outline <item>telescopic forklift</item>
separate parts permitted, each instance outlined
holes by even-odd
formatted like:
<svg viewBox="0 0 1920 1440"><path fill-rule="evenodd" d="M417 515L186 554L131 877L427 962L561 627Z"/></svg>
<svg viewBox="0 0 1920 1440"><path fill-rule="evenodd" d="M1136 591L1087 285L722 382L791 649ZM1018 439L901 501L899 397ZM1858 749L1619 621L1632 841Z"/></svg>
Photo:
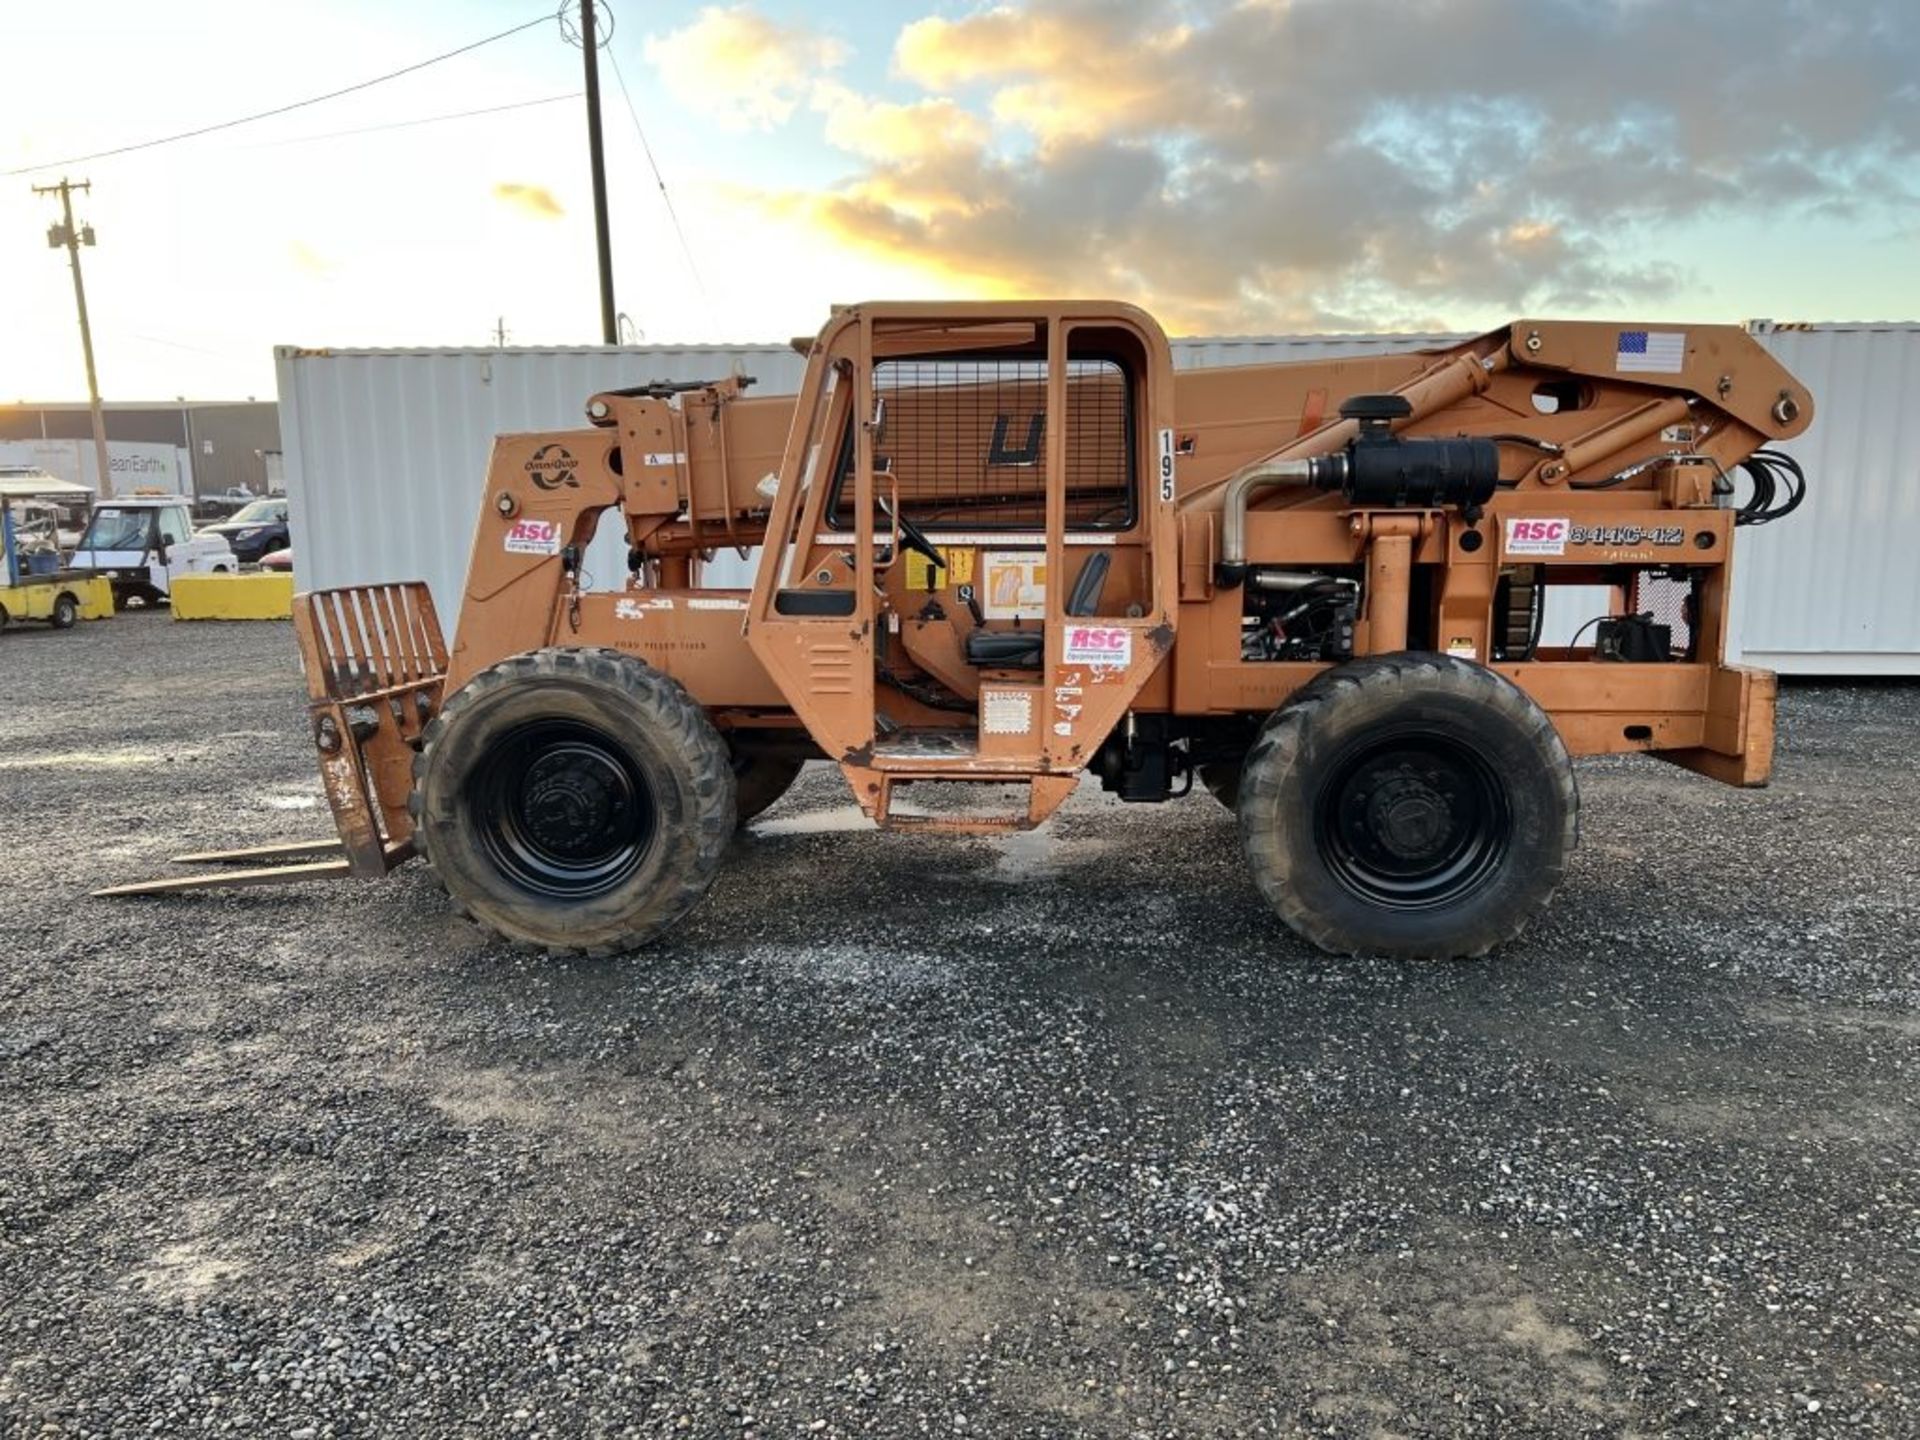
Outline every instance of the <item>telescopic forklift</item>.
<svg viewBox="0 0 1920 1440"><path fill-rule="evenodd" d="M1475 956L1512 937L1548 902L1578 838L1574 756L1641 751L1735 786L1765 784L1773 761L1774 677L1724 663L1735 536L1800 503L1800 467L1771 445L1803 432L1814 411L1808 392L1739 327L1525 319L1444 349L1181 372L1156 321L1123 303L872 303L840 308L811 340L798 396L750 396L746 377L637 385L592 396L581 429L498 437L450 650L422 583L365 585L304 594L295 606L315 746L339 841L199 857L247 867L116 888L129 894L385 870L422 856L463 911L507 937L557 951L620 952L668 931L707 891L737 825L775 801L810 757L832 761L878 827L980 834L1042 825L1088 772L1125 802L1166 802L1198 783L1232 811L1254 883L1283 922L1327 951L1415 957ZM582 556L604 525L622 534L630 574L617 590L592 586ZM701 585L702 564L725 546L759 557L751 590ZM989 804L899 804L906 787L936 787ZM1587 623L1556 639L1547 620L1585 602Z"/></svg>

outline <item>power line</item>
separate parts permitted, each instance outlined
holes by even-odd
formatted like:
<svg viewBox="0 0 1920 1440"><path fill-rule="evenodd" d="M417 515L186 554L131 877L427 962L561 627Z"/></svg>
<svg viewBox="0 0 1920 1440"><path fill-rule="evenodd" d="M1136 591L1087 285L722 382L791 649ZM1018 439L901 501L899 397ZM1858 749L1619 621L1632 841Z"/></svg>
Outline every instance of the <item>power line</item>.
<svg viewBox="0 0 1920 1440"><path fill-rule="evenodd" d="M578 99L581 93L576 91L542 98L458 112L447 113L363 127L265 142L251 148L270 148L356 136L489 115Z"/></svg>
<svg viewBox="0 0 1920 1440"><path fill-rule="evenodd" d="M230 355L229 351L212 349L205 347L129 331L126 338L143 343L200 354L224 358Z"/></svg>
<svg viewBox="0 0 1920 1440"><path fill-rule="evenodd" d="M711 299L676 211L665 180L655 159L615 54L609 49L608 54L628 111L682 250L690 273L712 318Z"/></svg>
<svg viewBox="0 0 1920 1440"><path fill-rule="evenodd" d="M548 11L529 21L419 62L336 90L230 120L182 132L75 157L8 170L2 173L10 177L141 151L263 120L364 90L456 57L553 20L556 12Z"/></svg>

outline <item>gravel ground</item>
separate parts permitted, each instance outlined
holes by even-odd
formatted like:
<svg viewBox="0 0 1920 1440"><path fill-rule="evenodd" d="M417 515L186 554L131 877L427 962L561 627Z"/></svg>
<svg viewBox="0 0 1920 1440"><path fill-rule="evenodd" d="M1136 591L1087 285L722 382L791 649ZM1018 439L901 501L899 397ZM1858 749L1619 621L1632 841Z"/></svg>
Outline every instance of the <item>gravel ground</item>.
<svg viewBox="0 0 1920 1440"><path fill-rule="evenodd" d="M538 962L458 920L423 876L162 901L91 901L88 887L156 872L173 851L326 833L286 626L193 627L135 614L75 631L0 636L0 812L7 819L9 956L0 989L0 1428L9 1434L1482 1435L1920 1433L1920 1151L1912 1105L1920 1010L1915 944L1916 688L1790 688L1776 785L1742 794L1640 758L1583 763L1584 843L1550 917L1492 961L1447 966L1329 961L1271 923L1243 872L1230 819L1203 794L1165 807L1123 807L1085 786L1045 833L1003 841L877 835L853 818L836 775L819 767L742 839L713 894L671 942L617 963Z"/></svg>

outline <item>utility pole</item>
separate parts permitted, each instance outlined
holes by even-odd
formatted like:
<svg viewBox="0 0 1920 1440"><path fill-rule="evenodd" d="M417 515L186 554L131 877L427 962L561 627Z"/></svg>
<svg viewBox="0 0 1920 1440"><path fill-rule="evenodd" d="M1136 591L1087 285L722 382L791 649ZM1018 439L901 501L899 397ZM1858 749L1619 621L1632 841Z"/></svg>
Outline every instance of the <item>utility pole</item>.
<svg viewBox="0 0 1920 1440"><path fill-rule="evenodd" d="M90 180L72 184L64 177L57 185L32 187L36 195L59 194L63 210L63 221L48 228L49 248L65 248L69 251L87 379L92 430L96 454L98 492L101 499L111 498L113 491L103 413L98 387L79 248L95 245L95 234L90 224L76 229L71 202L72 191L90 192Z"/></svg>
<svg viewBox="0 0 1920 1440"><path fill-rule="evenodd" d="M498 316L494 336L496 348L506 348L507 333L504 323L504 316Z"/></svg>
<svg viewBox="0 0 1920 1440"><path fill-rule="evenodd" d="M597 63L597 35L594 0L579 0L581 37L585 66L585 94L598 261L599 291L603 344L617 345L618 336L614 294Z"/></svg>

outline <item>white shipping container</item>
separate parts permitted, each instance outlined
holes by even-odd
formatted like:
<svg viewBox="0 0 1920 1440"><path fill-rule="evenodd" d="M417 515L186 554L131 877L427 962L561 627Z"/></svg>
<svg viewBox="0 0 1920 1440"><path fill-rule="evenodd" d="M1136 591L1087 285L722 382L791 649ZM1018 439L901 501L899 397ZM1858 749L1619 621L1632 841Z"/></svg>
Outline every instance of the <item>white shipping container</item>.
<svg viewBox="0 0 1920 1440"><path fill-rule="evenodd" d="M657 380L701 380L742 372L757 377L756 395L794 393L805 361L787 345L541 348L537 349L276 350L282 428L299 581L304 588L419 577L429 582L447 628L453 627L494 434L580 427L586 400L597 391ZM1920 674L1920 566L1906 556L1919 516L1920 324L1772 326L1761 322L1755 333L1813 392L1815 424L1788 448L1808 471L1810 495L1800 511L1780 524L1743 530L1737 550L1731 656L1792 674ZM1174 341L1177 368L1308 360L1447 345L1460 335L1426 334L1201 338ZM624 545L616 527L604 526L584 565L593 588L613 589L625 582ZM1558 595L1548 617L1547 640L1565 640L1607 597L1584 589ZM710 585L750 584L749 564L725 550L705 572Z"/></svg>
<svg viewBox="0 0 1920 1440"><path fill-rule="evenodd" d="M425 579L451 640L494 437L498 434L580 428L586 424L584 406L594 393L659 380L705 380L738 373L756 377L755 393L793 393L804 371L804 359L786 346L312 350L281 346L275 350L284 458L297 581L303 589L409 579ZM605 521L582 566L594 589L619 589L626 578L624 535ZM748 583L739 560L709 567L709 584Z"/></svg>
<svg viewBox="0 0 1920 1440"><path fill-rule="evenodd" d="M1920 323L1785 325L1755 322L1753 333L1815 397L1815 420L1803 435L1781 446L1805 468L1808 496L1799 510L1780 523L1742 529L1735 553L1735 604L1730 640L1745 662L1787 674L1920 675L1920 561L1915 558L1920 528Z"/></svg>

